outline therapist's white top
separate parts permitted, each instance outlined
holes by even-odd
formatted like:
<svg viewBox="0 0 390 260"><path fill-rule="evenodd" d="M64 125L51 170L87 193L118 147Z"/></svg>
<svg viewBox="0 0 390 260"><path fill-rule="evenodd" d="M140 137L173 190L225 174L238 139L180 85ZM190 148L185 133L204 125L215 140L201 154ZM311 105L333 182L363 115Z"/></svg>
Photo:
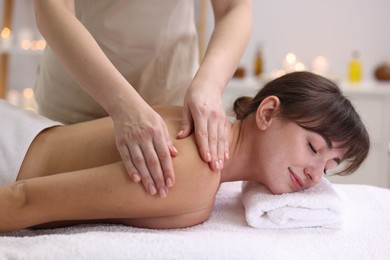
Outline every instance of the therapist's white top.
<svg viewBox="0 0 390 260"><path fill-rule="evenodd" d="M191 81L198 67L198 47L196 29L194 18L194 2L189 0L80 0L75 2L76 16L93 36L106 55L120 72L137 91L148 104L153 105L164 104L181 105L187 88ZM66 123L74 123L108 115L103 108L81 89L59 62L49 47L47 47L40 64L38 79L35 88L35 94L40 113L54 120Z"/></svg>

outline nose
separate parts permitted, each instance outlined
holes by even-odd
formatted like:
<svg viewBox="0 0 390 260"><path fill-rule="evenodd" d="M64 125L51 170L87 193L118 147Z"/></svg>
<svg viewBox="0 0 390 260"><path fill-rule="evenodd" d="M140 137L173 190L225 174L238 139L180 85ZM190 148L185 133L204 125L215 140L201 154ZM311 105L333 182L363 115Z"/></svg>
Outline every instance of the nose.
<svg viewBox="0 0 390 260"><path fill-rule="evenodd" d="M321 166L315 167L312 166L304 168L304 173L307 178L313 185L318 183L320 182L324 172L324 167L319 167Z"/></svg>

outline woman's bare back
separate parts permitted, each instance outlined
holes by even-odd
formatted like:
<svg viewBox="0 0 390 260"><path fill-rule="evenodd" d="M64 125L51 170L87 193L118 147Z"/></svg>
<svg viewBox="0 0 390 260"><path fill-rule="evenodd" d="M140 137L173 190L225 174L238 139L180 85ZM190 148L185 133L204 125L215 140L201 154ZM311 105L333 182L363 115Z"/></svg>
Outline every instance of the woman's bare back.
<svg viewBox="0 0 390 260"><path fill-rule="evenodd" d="M173 160L176 179L173 187L169 189L169 195L163 199L157 195L153 196L146 192L143 186L130 180L115 148L112 122L110 118L101 119L71 126L51 128L38 136L29 150L20 172L18 182L7 187L0 188L0 192L21 193L16 196L11 196L19 201L8 201L0 200L0 205L6 203L13 203L19 207L3 207L11 210L1 217L7 216L15 220L13 226L3 226L0 220L0 231L8 231L48 223L53 223L44 227L63 225L74 223L105 222L117 223L150 228L177 228L191 226L205 221L209 216L214 204L215 194L219 186L220 174L211 171L206 163L200 159L193 135L180 141L174 137L180 126L180 108L161 107L156 109L166 121L178 154Z"/></svg>

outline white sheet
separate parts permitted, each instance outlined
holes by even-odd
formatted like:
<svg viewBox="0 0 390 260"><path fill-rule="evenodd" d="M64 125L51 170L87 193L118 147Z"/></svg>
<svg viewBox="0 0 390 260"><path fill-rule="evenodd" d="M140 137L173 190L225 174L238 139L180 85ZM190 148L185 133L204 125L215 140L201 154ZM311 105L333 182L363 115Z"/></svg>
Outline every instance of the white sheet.
<svg viewBox="0 0 390 260"><path fill-rule="evenodd" d="M117 225L85 225L73 227L38 231L24 230L0 236L0 259L154 259L297 259L389 259L390 253L390 190L370 186L356 185L335 185L336 189L346 201L346 220L347 224L342 230L332 230L320 228L308 228L281 230L257 229L249 227L246 223L240 197L241 182L223 184L217 195L216 205L211 217L208 221L201 225L185 229L169 230L152 230L128 227Z"/></svg>

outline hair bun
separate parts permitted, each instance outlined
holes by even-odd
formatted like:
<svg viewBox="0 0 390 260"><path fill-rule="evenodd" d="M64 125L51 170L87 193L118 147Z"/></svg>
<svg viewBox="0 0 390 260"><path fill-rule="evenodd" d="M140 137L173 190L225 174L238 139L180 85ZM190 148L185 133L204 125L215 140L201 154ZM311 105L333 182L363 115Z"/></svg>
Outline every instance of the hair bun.
<svg viewBox="0 0 390 260"><path fill-rule="evenodd" d="M251 103L253 100L253 98L251 97L243 96L236 99L233 106L233 109L236 115L236 119L240 120L246 117L248 113L248 107Z"/></svg>

